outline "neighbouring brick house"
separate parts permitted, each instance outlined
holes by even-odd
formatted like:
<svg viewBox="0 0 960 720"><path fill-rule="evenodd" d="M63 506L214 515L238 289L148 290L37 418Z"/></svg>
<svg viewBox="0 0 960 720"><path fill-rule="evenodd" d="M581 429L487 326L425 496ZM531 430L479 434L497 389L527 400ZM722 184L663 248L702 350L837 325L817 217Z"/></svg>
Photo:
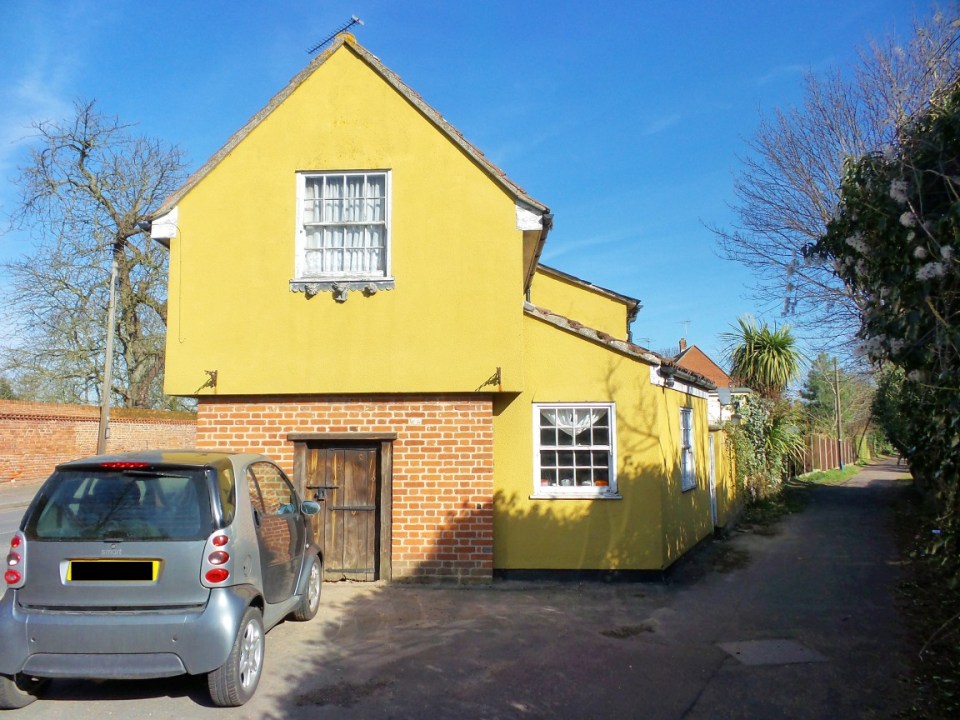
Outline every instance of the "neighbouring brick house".
<svg viewBox="0 0 960 720"><path fill-rule="evenodd" d="M680 352L674 357L674 361L680 366L704 376L711 380L719 388L730 388L731 380L729 374L718 364L696 345L688 345L686 339L681 339L679 345Z"/></svg>
<svg viewBox="0 0 960 720"><path fill-rule="evenodd" d="M153 236L171 249L165 390L198 399L197 445L264 452L276 457L301 491L322 497L326 577L485 580L497 574L560 570L608 572L660 571L711 532L707 405L711 381L629 341L629 328L640 302L537 263L553 219L548 208L521 189L353 37L343 33L246 124L162 206L153 219Z"/></svg>

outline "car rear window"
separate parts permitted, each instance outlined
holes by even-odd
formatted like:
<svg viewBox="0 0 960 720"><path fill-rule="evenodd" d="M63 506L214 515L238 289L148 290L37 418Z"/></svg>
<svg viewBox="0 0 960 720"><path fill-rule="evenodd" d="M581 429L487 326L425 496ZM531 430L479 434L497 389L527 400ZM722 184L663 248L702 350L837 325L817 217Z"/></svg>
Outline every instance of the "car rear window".
<svg viewBox="0 0 960 720"><path fill-rule="evenodd" d="M59 540L117 539L128 540L184 540L205 538L214 530L205 473L214 471L201 468L133 470L118 470L102 468L60 469L45 483L24 529L29 538Z"/></svg>

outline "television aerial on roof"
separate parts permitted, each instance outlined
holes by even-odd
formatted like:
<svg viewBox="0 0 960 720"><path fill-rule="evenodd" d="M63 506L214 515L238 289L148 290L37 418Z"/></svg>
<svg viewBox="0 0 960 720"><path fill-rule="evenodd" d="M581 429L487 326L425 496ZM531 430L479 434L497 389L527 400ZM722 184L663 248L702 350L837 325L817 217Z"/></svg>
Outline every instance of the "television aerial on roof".
<svg viewBox="0 0 960 720"><path fill-rule="evenodd" d="M312 55L329 43L341 33L344 32L355 25L364 25L363 21L358 16L355 15L351 16L351 20L344 24L317 44L307 50L308 54Z"/></svg>

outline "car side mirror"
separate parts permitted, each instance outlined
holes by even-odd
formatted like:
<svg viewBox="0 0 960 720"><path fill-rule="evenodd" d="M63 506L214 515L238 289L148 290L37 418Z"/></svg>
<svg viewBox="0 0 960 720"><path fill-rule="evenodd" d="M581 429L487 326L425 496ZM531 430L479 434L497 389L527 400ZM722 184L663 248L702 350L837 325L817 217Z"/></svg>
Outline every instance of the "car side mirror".
<svg viewBox="0 0 960 720"><path fill-rule="evenodd" d="M313 501L303 501L301 504L301 512L305 515L311 516L319 513L321 509L320 503Z"/></svg>

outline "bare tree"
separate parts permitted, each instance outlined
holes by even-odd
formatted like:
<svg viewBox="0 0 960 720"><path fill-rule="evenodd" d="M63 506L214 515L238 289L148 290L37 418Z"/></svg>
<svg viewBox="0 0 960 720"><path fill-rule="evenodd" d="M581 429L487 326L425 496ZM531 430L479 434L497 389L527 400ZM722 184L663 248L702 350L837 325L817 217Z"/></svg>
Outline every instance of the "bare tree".
<svg viewBox="0 0 960 720"><path fill-rule="evenodd" d="M822 78L808 73L803 105L777 110L762 118L735 184L735 222L731 228L712 227L723 255L755 271L757 300L763 308L781 307L799 333L824 349L851 339L860 326L860 302L827 265L804 263L803 248L821 238L837 206L843 160L897 147L907 120L952 82L960 72L960 7L954 2L947 11L937 11L927 22L914 24L912 39L903 44L891 36L860 51L858 64L849 78L837 70Z"/></svg>
<svg viewBox="0 0 960 720"><path fill-rule="evenodd" d="M35 123L37 144L19 175L20 202L13 219L21 229L30 229L36 242L32 254L4 264L12 282L5 301L6 319L20 342L4 351L4 365L13 373L21 396L69 402L99 402L103 372L111 252L118 260L116 345L112 387L114 403L127 407L156 407L162 405L163 346L166 320L166 255L140 226L182 179L183 167L180 150L132 133L131 126L99 113L94 102L76 103L74 118L61 122Z"/></svg>

